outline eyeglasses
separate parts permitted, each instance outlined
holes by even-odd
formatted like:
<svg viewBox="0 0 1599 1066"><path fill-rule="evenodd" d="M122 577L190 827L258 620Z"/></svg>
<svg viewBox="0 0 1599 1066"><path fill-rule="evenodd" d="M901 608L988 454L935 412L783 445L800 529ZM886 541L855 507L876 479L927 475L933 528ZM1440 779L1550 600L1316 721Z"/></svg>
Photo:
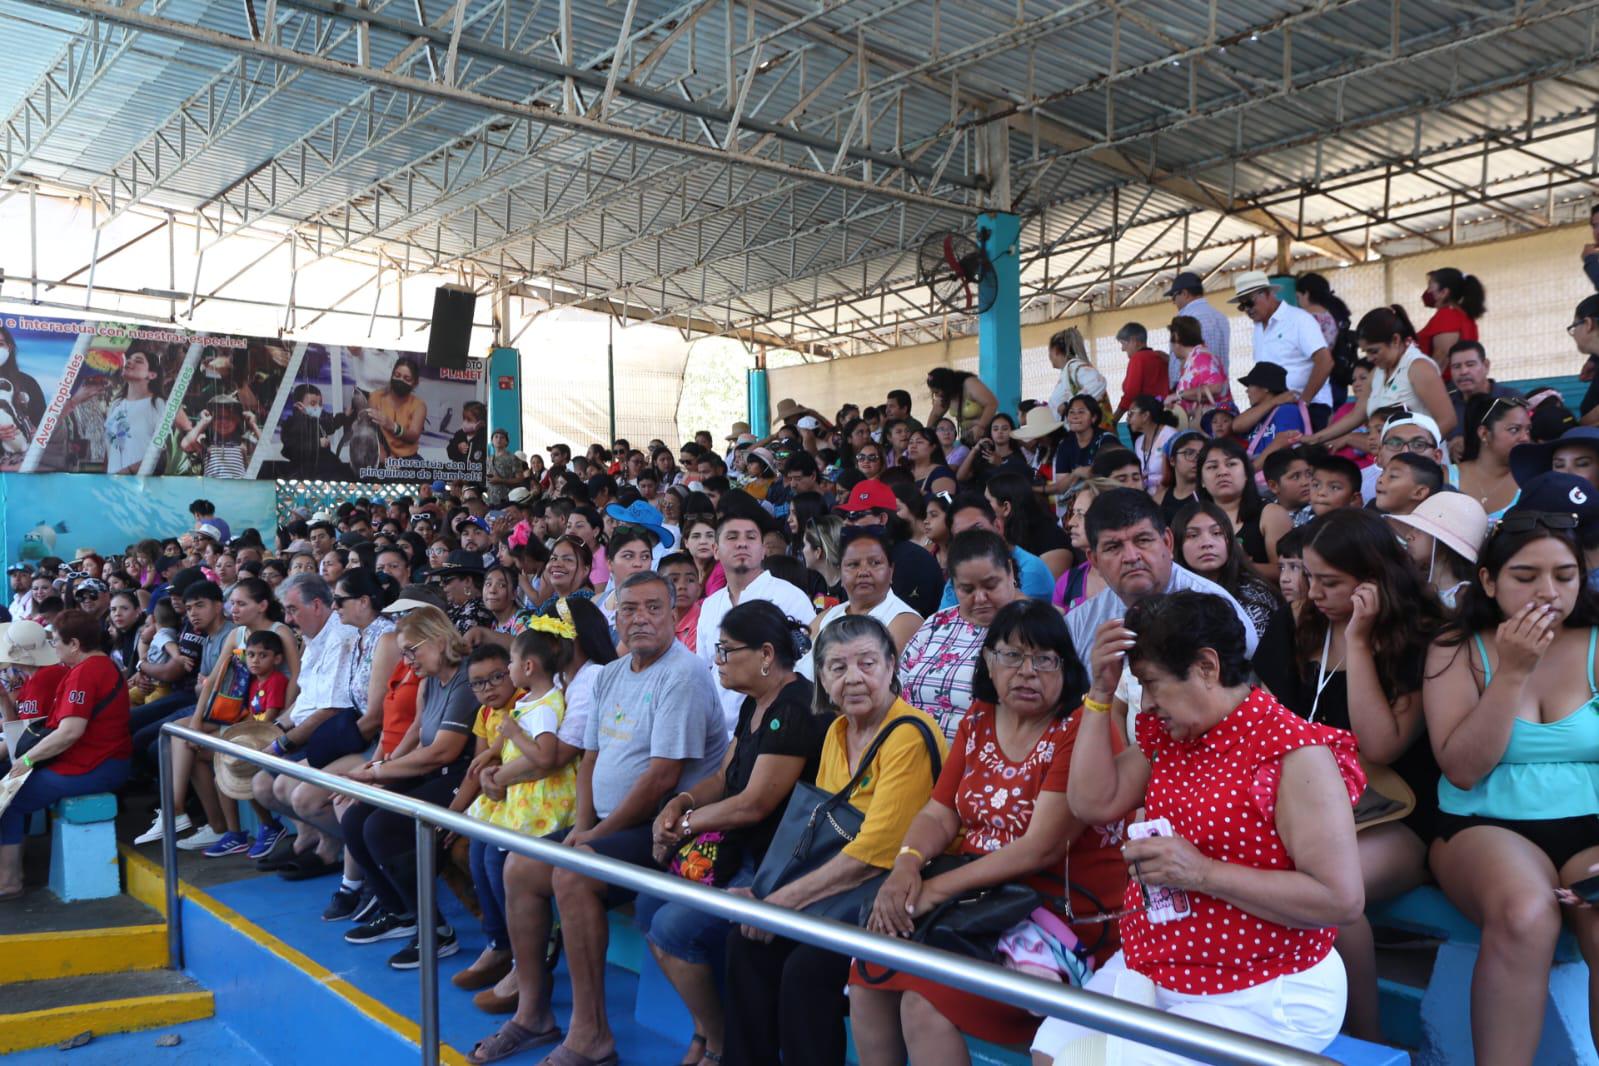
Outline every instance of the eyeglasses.
<svg viewBox="0 0 1599 1066"><path fill-rule="evenodd" d="M1436 443L1430 439L1425 437L1406 438L1398 437L1387 437L1382 440L1382 446L1396 452L1407 451L1417 454L1437 449Z"/></svg>
<svg viewBox="0 0 1599 1066"><path fill-rule="evenodd" d="M99 598L99 593L93 590L80 590L73 595L76 602L91 602Z"/></svg>
<svg viewBox="0 0 1599 1066"><path fill-rule="evenodd" d="M1030 663L1034 671L1041 674L1059 672L1062 666L1062 658L1055 653L1045 652L1028 654L1008 649L991 649L986 652L996 661L1007 669L1012 670L1020 668L1024 661Z"/></svg>
<svg viewBox="0 0 1599 1066"><path fill-rule="evenodd" d="M882 462L882 457L878 454L874 452L858 452L855 457L857 463L868 463L866 462L878 463Z"/></svg>
<svg viewBox="0 0 1599 1066"><path fill-rule="evenodd" d="M341 607L353 600L360 598L355 596L334 594L333 599L333 603L335 607Z"/></svg>
<svg viewBox="0 0 1599 1066"><path fill-rule="evenodd" d="M416 659L418 649L427 642L424 640L420 640L413 644L402 648L401 654L404 661L410 662Z"/></svg>
<svg viewBox="0 0 1599 1066"><path fill-rule="evenodd" d="M509 676L508 671L501 670L485 678L469 680L469 686L472 690L481 692L492 689L506 680Z"/></svg>
<svg viewBox="0 0 1599 1066"><path fill-rule="evenodd" d="M1520 534L1530 532L1540 527L1552 531L1572 531L1580 525L1577 516L1569 513L1562 513L1516 510L1505 515L1497 524L1497 532L1501 533Z"/></svg>
<svg viewBox="0 0 1599 1066"><path fill-rule="evenodd" d="M1186 448L1186 447L1174 453L1175 456L1187 460L1196 460L1203 449L1200 447Z"/></svg>
<svg viewBox="0 0 1599 1066"><path fill-rule="evenodd" d="M751 646L741 645L730 645L718 641L714 646L714 659L717 664L726 664L731 653L747 650L752 650Z"/></svg>

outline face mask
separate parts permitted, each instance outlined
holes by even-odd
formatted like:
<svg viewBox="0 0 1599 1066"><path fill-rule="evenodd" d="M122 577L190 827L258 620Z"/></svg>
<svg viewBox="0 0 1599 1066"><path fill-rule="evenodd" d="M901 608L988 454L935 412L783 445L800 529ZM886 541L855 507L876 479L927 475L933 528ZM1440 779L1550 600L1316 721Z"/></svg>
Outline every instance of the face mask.
<svg viewBox="0 0 1599 1066"><path fill-rule="evenodd" d="M470 435L477 433L481 427L481 423L471 422L463 422L462 426L463 431Z"/></svg>
<svg viewBox="0 0 1599 1066"><path fill-rule="evenodd" d="M412 391L412 385L402 379L395 378L390 380L389 387L391 392L397 396L403 398L409 395Z"/></svg>
<svg viewBox="0 0 1599 1066"><path fill-rule="evenodd" d="M314 419L319 418L322 412L321 405L315 406L306 406L304 410L306 414Z"/></svg>
<svg viewBox="0 0 1599 1066"><path fill-rule="evenodd" d="M1430 289L1423 292L1422 297L1423 304L1428 308L1435 308L1437 304L1437 299Z"/></svg>

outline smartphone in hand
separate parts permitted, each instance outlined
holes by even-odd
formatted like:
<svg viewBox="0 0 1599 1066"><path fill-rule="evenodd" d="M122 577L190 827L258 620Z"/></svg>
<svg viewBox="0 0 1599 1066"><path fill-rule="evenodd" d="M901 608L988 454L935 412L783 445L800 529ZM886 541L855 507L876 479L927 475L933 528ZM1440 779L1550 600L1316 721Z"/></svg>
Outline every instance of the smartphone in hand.
<svg viewBox="0 0 1599 1066"><path fill-rule="evenodd" d="M1186 891L1162 886L1151 886L1139 881L1146 905L1146 916L1151 923L1157 925L1186 918L1193 912ZM1168 819L1162 817L1131 823L1126 828L1128 837L1135 840L1156 837L1169 837L1175 835Z"/></svg>

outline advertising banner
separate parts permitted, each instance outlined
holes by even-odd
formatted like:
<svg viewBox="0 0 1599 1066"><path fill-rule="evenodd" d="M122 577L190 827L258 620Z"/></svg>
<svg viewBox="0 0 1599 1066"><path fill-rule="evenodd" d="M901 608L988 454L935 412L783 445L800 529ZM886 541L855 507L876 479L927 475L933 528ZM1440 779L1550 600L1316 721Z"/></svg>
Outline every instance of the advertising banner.
<svg viewBox="0 0 1599 1066"><path fill-rule="evenodd" d="M188 332L160 327L8 316L0 320L0 472L67 472L209 477L227 479L307 479L375 482L482 481L487 432L483 368L475 363L460 371L428 367L421 353Z"/></svg>

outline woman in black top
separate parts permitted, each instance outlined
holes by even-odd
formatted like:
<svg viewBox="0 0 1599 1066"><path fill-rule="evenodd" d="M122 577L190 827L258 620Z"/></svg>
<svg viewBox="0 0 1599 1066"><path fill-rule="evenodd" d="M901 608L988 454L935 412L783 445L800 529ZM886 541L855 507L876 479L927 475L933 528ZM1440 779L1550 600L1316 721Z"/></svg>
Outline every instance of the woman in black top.
<svg viewBox="0 0 1599 1066"><path fill-rule="evenodd" d="M129 590L119 590L112 593L105 622L108 654L125 677L130 676L137 665L137 651L139 632L145 618L136 593Z"/></svg>
<svg viewBox="0 0 1599 1066"><path fill-rule="evenodd" d="M655 860L664 866L681 855L680 848L694 842L693 854L676 863L676 873L721 888L748 886L775 833L795 784L815 779L829 720L813 713L811 683L795 673L795 664L808 648L805 632L768 601L749 601L732 608L722 621L714 654L721 685L745 695L734 737L719 774L703 779L666 803L653 826ZM731 923L702 911L641 894L636 902L636 921L645 932L652 952L693 1016L696 1031L686 1061L697 1061L696 1054L718 1062L723 1046L724 1018L711 961L719 957Z"/></svg>
<svg viewBox="0 0 1599 1066"><path fill-rule="evenodd" d="M1426 850L1436 833L1439 769L1425 731L1421 693L1426 651L1442 625L1442 612L1432 592L1425 586L1387 523L1370 510L1341 508L1316 520L1302 553L1310 596L1299 612L1295 641L1300 685L1297 693L1282 693L1282 703L1317 723L1350 730L1357 736L1363 763L1392 768L1416 796L1415 810L1404 819L1359 829L1359 852L1368 903L1393 898L1424 881ZM1346 1021L1352 1035L1369 1040L1379 1035L1375 956L1370 927L1364 919L1340 929L1336 945L1348 970L1350 1003Z"/></svg>
<svg viewBox="0 0 1599 1066"><path fill-rule="evenodd" d="M1172 524L1177 559L1183 566L1220 586L1236 599L1251 619L1258 635L1265 634L1276 612L1288 609L1277 592L1248 565L1227 515L1212 501L1196 501L1185 506L1180 510Z"/></svg>
<svg viewBox="0 0 1599 1066"><path fill-rule="evenodd" d="M957 477L960 482L981 486L1002 468L1030 474L1032 469L1022 451L1018 442L1014 440L1015 422L1008 414L999 413L990 421L987 435L972 448L960 466Z"/></svg>
<svg viewBox="0 0 1599 1066"><path fill-rule="evenodd" d="M1034 487L1033 479L1016 473L1006 472L991 477L985 491L1002 524L1005 537L1013 547L1018 547L1042 559L1057 579L1073 562L1070 540L1051 512L1046 510Z"/></svg>
<svg viewBox="0 0 1599 1066"><path fill-rule="evenodd" d="M1065 431L1055 451L1052 465L1053 477L1045 490L1051 495L1062 494L1075 484L1091 476L1090 466L1102 447L1116 444L1116 438L1103 430L1100 421L1102 412L1098 401L1085 394L1078 394L1068 401L1065 414Z"/></svg>
<svg viewBox="0 0 1599 1066"><path fill-rule="evenodd" d="M1185 505L1198 500L1198 459L1208 438L1199 430L1186 430L1179 433L1167 443L1167 459L1157 497L1168 526L1174 521L1178 513Z"/></svg>
<svg viewBox="0 0 1599 1066"><path fill-rule="evenodd" d="M1216 503L1225 512L1237 535L1247 557L1263 573L1269 561L1259 523L1264 505L1255 482L1253 467L1244 446L1233 438L1215 438L1205 445L1197 460L1200 479L1199 497ZM1269 575L1275 579L1275 566Z"/></svg>

